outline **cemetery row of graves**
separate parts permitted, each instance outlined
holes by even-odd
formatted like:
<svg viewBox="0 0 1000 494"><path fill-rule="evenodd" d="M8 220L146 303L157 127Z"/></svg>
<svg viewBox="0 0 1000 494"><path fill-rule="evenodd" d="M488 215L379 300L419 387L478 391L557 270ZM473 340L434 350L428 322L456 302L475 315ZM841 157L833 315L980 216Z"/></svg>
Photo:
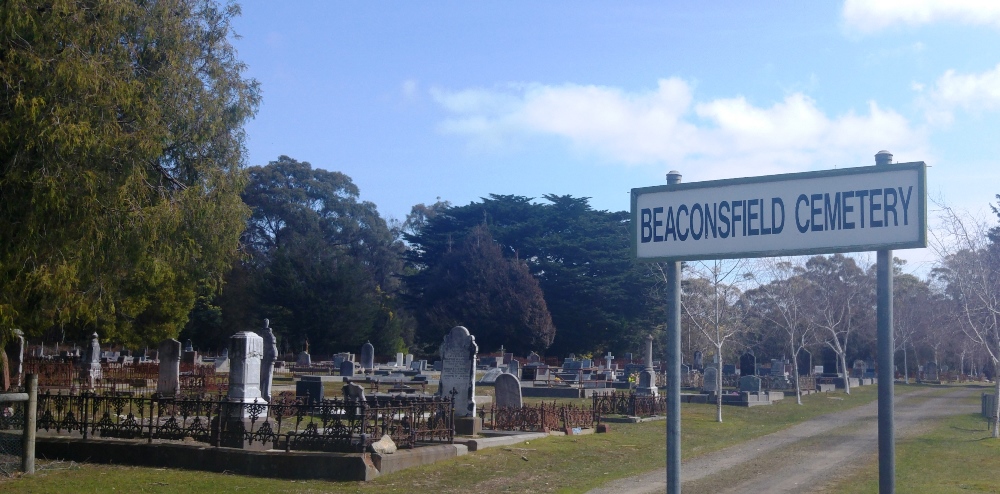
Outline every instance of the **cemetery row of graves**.
<svg viewBox="0 0 1000 494"><path fill-rule="evenodd" d="M430 362L399 353L393 358L376 358L373 344L365 343L358 354L343 352L315 362L306 348L293 362L278 360L273 335L265 325L263 336L247 331L232 336L230 347L218 355L203 355L176 340L165 340L155 350L133 355L123 351L104 350L96 333L85 348L27 346L22 337L7 348L15 391L29 373L38 376L36 428L40 438L113 439L147 443L175 442L260 451L311 451L388 454L398 449L417 449L431 445L461 443L464 438L514 432L575 433L607 430L607 422L665 415L666 402L659 389L665 380L663 363L654 359L651 336L641 354L587 358L544 359L534 352L522 358L504 351L479 356L473 337L462 327L455 328L444 340L439 361ZM767 405L796 390L792 363L776 358L762 364L749 352L733 365L706 363L698 353L682 369L683 401L713 404L718 394L725 404L746 406ZM874 383L874 369L859 360L849 373L824 372L824 366L799 369L799 391L809 393ZM11 403L0 414L0 430L20 429L25 419L25 406ZM927 379L943 378L929 365Z"/></svg>

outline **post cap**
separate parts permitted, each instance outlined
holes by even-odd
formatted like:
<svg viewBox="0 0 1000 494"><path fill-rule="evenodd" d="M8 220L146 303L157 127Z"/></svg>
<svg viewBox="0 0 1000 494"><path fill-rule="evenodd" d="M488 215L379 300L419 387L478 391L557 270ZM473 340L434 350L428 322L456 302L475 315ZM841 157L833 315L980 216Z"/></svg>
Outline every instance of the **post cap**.
<svg viewBox="0 0 1000 494"><path fill-rule="evenodd" d="M893 155L889 151L885 150L882 150L875 154L876 165L886 165L891 164Z"/></svg>

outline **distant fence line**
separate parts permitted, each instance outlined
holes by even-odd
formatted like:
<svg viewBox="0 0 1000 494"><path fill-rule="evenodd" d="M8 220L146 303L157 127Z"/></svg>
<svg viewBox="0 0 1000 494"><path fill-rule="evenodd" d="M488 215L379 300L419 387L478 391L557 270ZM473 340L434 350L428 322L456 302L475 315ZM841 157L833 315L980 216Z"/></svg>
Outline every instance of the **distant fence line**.
<svg viewBox="0 0 1000 494"><path fill-rule="evenodd" d="M32 358L24 361L24 373L39 375L39 390L88 390L92 391L140 394L150 394L156 392L156 383L159 376L159 364L148 362L130 364L113 362L101 364L102 377L96 380L92 388L79 377L80 369L73 362L64 362ZM180 387L183 394L218 394L228 392L228 375L216 373L213 365L199 365L180 363Z"/></svg>

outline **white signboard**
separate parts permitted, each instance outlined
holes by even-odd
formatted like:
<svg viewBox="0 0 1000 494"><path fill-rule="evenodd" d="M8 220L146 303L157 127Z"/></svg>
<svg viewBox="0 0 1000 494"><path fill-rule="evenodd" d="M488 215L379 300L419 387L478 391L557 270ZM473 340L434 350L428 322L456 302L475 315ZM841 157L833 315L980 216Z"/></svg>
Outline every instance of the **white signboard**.
<svg viewBox="0 0 1000 494"><path fill-rule="evenodd" d="M632 190L632 246L637 259L651 261L736 258L915 248L926 247L926 168L923 162L897 164L639 188Z"/></svg>

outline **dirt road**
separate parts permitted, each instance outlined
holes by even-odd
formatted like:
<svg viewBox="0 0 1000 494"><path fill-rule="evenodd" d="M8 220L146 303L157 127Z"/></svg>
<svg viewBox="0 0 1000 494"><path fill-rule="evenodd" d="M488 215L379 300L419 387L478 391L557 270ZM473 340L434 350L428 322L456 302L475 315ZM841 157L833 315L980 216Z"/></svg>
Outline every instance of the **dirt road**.
<svg viewBox="0 0 1000 494"><path fill-rule="evenodd" d="M781 431L722 450L682 462L682 489L686 492L736 493L751 492L823 492L825 484L833 480L842 469L877 461L877 402L871 403L845 412L818 417ZM961 398L978 395L979 389L955 388L943 394L931 387L895 397L895 427L897 440L926 430L942 416L975 412L979 407L962 403ZM666 492L666 475L664 469L612 482L587 494L641 494Z"/></svg>

